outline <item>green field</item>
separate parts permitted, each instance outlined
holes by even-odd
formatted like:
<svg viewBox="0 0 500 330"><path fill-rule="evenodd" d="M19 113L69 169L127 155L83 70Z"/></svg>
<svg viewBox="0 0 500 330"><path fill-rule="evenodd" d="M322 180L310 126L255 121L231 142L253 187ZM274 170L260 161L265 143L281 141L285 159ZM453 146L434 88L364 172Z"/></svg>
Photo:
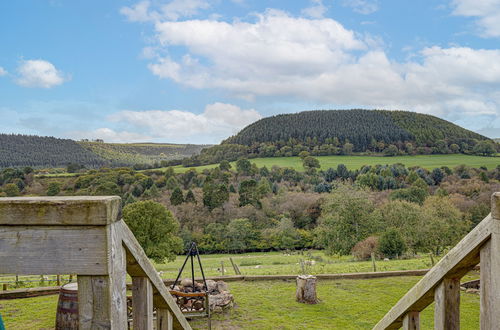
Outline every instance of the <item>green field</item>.
<svg viewBox="0 0 500 330"><path fill-rule="evenodd" d="M276 275L285 274L296 275L300 274L302 270L300 264L301 260L315 261L306 268L307 272L311 274L323 274L369 272L373 271L372 261L356 261L350 256L328 256L322 251L313 251L302 254L295 252L291 254L280 252L260 252L240 254L221 254L201 255L201 260L206 276L221 276L222 262L225 270L224 275L235 275L229 258L231 257L240 270L243 275ZM398 260L394 259L388 261L376 260L377 271L405 270L424 269L432 267L431 260L429 256L419 256L414 258ZM162 278L175 278L185 258L184 256L178 256L174 262L161 264L155 264L155 268L162 273ZM190 274L190 266L188 265L185 270L184 275ZM195 263L195 270L199 276L199 271Z"/></svg>
<svg viewBox="0 0 500 330"><path fill-rule="evenodd" d="M500 164L500 157L488 157L458 154L452 154L448 155L427 155L387 157L381 156L323 156L315 157L320 161L321 169L336 168L338 164L345 164L350 170L358 169L365 165L389 164L402 163L407 167L418 166L428 169L444 166L453 167L464 164L471 167L478 168L482 166L492 169ZM269 168L273 166L290 167L300 171L304 171L300 157L274 157L272 158L257 158L249 160L259 167L265 166ZM195 167L198 171L218 166L218 164ZM180 166L176 166L175 171L181 173L190 169ZM231 165L235 168L235 161Z"/></svg>
<svg viewBox="0 0 500 330"><path fill-rule="evenodd" d="M366 280L320 280L317 287L320 303L316 305L306 305L295 302L295 285L294 281L228 282L229 289L235 298L236 307L224 313L213 315L212 328L217 329L371 329L400 298L418 281L419 277L395 277ZM0 311L8 329L54 329L57 296L43 297L0 301ZM461 292L461 329L479 329L479 295ZM421 314L421 329L433 329L433 304ZM190 321L194 329L206 329L206 320Z"/></svg>

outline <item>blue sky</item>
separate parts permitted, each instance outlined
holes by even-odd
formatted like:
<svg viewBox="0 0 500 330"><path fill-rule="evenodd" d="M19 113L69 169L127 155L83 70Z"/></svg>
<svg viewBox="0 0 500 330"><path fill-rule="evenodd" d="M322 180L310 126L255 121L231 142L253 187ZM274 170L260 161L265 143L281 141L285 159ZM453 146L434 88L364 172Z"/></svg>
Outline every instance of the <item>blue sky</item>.
<svg viewBox="0 0 500 330"><path fill-rule="evenodd" d="M0 2L0 132L45 135L72 138L102 138L109 142L127 142L146 141L184 143L217 143L255 120L274 114L314 109L342 109L355 108L402 109L435 115L491 137L500 137L500 0L418 0L318 0L288 1L212 0L120 1L18 0Z"/></svg>

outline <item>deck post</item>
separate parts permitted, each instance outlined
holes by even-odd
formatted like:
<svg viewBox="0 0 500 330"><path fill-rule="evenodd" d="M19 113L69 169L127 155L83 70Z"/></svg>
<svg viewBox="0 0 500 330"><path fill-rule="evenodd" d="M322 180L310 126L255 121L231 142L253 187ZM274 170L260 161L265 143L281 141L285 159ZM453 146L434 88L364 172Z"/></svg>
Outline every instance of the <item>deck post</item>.
<svg viewBox="0 0 500 330"><path fill-rule="evenodd" d="M159 330L172 330L173 328L173 319L172 315L167 308L157 308L157 322L156 329Z"/></svg>
<svg viewBox="0 0 500 330"><path fill-rule="evenodd" d="M417 311L411 311L413 312L409 312L404 316L403 321L403 330L420 330L420 313Z"/></svg>
<svg viewBox="0 0 500 330"><path fill-rule="evenodd" d="M435 298L434 327L437 330L455 330L460 329L460 278L444 278L436 288L434 298Z"/></svg>
<svg viewBox="0 0 500 330"><path fill-rule="evenodd" d="M146 277L132 277L132 302L133 324L133 328L139 330L146 330L153 329L153 289L150 280Z"/></svg>
<svg viewBox="0 0 500 330"><path fill-rule="evenodd" d="M500 193L495 193L492 197L492 217L495 219L490 240L482 247L480 254L480 266L481 273L480 284L480 302L481 330L485 330L494 329L496 325L500 324L500 236Z"/></svg>

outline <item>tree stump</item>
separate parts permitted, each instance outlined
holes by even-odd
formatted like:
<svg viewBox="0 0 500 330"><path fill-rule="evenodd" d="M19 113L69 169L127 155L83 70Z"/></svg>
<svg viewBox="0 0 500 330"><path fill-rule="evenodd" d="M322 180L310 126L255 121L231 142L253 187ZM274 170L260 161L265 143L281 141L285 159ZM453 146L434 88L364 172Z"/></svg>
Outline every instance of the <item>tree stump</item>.
<svg viewBox="0 0 500 330"><path fill-rule="evenodd" d="M299 275L296 280L296 298L297 302L311 304L317 304L319 301L317 297L316 290L316 284L317 278L312 275Z"/></svg>

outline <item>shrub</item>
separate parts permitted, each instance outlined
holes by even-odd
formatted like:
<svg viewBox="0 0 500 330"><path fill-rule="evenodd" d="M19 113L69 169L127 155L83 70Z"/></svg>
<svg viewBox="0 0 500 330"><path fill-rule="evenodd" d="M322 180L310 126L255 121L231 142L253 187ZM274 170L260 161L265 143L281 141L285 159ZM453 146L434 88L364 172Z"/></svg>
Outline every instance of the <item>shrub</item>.
<svg viewBox="0 0 500 330"><path fill-rule="evenodd" d="M47 191L46 192L47 196L56 196L60 191L60 184L56 182L51 182L48 187Z"/></svg>
<svg viewBox="0 0 500 330"><path fill-rule="evenodd" d="M374 236L370 236L364 240L359 242L355 245L351 251L352 255L358 260L368 260L371 256L371 254L377 252L379 247L378 237Z"/></svg>
<svg viewBox="0 0 500 330"><path fill-rule="evenodd" d="M406 251L406 246L402 237L400 233L394 229L390 229L385 231L380 238L379 243L379 251L383 254L388 257L393 257L402 255Z"/></svg>

